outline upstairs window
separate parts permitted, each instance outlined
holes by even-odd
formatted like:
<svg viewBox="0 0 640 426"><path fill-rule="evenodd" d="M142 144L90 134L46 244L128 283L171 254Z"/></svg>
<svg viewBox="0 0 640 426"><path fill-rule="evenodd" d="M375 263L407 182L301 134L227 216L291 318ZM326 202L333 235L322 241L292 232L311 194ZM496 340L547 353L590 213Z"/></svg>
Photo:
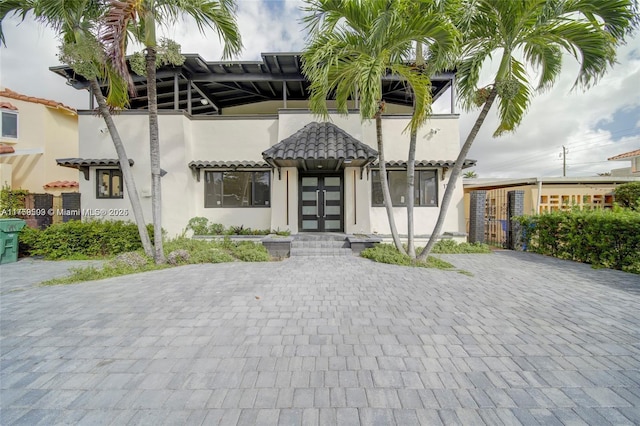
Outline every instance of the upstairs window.
<svg viewBox="0 0 640 426"><path fill-rule="evenodd" d="M437 170L415 170L414 206L438 206L437 179ZM393 207L399 207L406 206L406 196L407 174L406 170L393 170L387 172L392 203ZM372 170L371 178L372 180L372 206L384 206L383 194L379 174L379 170Z"/></svg>
<svg viewBox="0 0 640 426"><path fill-rule="evenodd" d="M1 119L0 130L2 138L18 139L18 113L14 111L2 110L1 113Z"/></svg>
<svg viewBox="0 0 640 426"><path fill-rule="evenodd" d="M205 174L205 208L230 207L266 207L270 206L270 171L233 171L217 172L207 171Z"/></svg>
<svg viewBox="0 0 640 426"><path fill-rule="evenodd" d="M106 199L123 198L123 187L122 172L118 169L97 169L97 183L96 198Z"/></svg>

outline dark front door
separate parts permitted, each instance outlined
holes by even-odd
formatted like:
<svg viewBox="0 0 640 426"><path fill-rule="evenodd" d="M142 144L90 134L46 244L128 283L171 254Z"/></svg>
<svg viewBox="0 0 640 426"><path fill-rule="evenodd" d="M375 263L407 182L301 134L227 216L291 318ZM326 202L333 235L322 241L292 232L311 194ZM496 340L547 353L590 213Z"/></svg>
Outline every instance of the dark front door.
<svg viewBox="0 0 640 426"><path fill-rule="evenodd" d="M343 199L342 180L341 176L335 176L317 175L315 176L302 176L300 182L300 198L299 200L300 212L299 230L303 232L343 232Z"/></svg>

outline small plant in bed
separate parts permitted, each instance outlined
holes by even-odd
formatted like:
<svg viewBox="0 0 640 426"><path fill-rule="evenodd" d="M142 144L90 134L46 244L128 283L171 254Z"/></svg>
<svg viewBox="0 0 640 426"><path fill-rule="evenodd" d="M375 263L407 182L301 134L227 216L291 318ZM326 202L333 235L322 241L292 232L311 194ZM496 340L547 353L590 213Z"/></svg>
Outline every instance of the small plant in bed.
<svg viewBox="0 0 640 426"><path fill-rule="evenodd" d="M449 240L439 240L434 246L432 253L443 254L468 254L491 253L491 249L488 245L480 243L469 243L465 242L457 243L456 241L448 239Z"/></svg>
<svg viewBox="0 0 640 426"><path fill-rule="evenodd" d="M149 271L190 264L211 263L220 263L241 261L246 262L263 262L272 260L264 246L260 243L248 242L234 242L227 239L223 241L215 241L197 240L181 237L165 242L164 247L168 264L157 265L140 251L122 253L109 260L101 267L92 266L72 269L69 276L46 281L43 285L67 284L100 279Z"/></svg>
<svg viewBox="0 0 640 426"><path fill-rule="evenodd" d="M454 269L453 265L440 259L430 256L425 262L414 261L408 256L401 253L391 244L379 244L374 247L366 249L361 252L361 256L378 262L383 263L407 266L412 266L443 269Z"/></svg>

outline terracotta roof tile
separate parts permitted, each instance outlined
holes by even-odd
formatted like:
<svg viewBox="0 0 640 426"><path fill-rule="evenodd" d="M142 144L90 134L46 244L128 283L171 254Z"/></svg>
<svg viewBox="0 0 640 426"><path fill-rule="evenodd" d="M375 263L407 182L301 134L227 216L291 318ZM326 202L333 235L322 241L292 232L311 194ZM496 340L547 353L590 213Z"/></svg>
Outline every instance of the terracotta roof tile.
<svg viewBox="0 0 640 426"><path fill-rule="evenodd" d="M43 186L43 188L47 189L52 188L77 188L79 187L79 183L75 181L54 181L48 183Z"/></svg>
<svg viewBox="0 0 640 426"><path fill-rule="evenodd" d="M12 146L3 144L0 144L0 154L5 154L14 153L15 151L15 150Z"/></svg>
<svg viewBox="0 0 640 426"><path fill-rule="evenodd" d="M617 160L635 157L640 155L640 149L621 154L618 155L610 158L607 159L609 160Z"/></svg>
<svg viewBox="0 0 640 426"><path fill-rule="evenodd" d="M4 90L0 90L0 96L27 102L35 103L44 105L48 107L59 109L69 112L73 114L77 114L77 111L73 108L56 101L46 99L42 98L34 97L21 94L6 88L2 89Z"/></svg>
<svg viewBox="0 0 640 426"><path fill-rule="evenodd" d="M0 102L0 108L12 110L18 110L18 108L10 103L8 102Z"/></svg>

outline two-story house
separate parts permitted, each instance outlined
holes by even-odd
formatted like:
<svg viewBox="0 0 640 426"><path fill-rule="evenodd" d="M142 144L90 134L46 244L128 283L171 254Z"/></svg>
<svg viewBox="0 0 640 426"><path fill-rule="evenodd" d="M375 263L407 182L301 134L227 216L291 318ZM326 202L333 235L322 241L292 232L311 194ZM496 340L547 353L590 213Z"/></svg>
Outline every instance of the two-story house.
<svg viewBox="0 0 640 426"><path fill-rule="evenodd" d="M300 69L300 53L264 53L260 62L207 62L198 55L187 55L184 65L159 69L157 75L161 155L163 228L171 235L180 234L191 217L202 216L227 226L288 230L292 232L329 232L390 234L378 177L376 134L373 121L360 119L357 99L351 100L352 109L347 117L333 112L325 122L308 110L309 84ZM419 133L416 157L415 223L417 234L430 234L437 217L449 171L459 151L458 117L453 108L455 74L451 72L433 76L433 98L437 99L451 92L450 113L433 115ZM105 216L123 220L132 215L113 146L103 121L91 111L79 111L80 148L78 158L59 158L58 164L81 170L80 185L83 208L104 212ZM381 121L395 218L401 233L406 233L406 163L409 141L407 129L412 109L410 92L396 76L388 75L382 82L386 111ZM129 110L117 114L114 118L130 159L147 221L151 219L149 139L145 77L134 76L137 91ZM459 181L444 227L444 232L464 232L463 188ZM87 88L87 83L67 66L51 68L79 89Z"/></svg>

